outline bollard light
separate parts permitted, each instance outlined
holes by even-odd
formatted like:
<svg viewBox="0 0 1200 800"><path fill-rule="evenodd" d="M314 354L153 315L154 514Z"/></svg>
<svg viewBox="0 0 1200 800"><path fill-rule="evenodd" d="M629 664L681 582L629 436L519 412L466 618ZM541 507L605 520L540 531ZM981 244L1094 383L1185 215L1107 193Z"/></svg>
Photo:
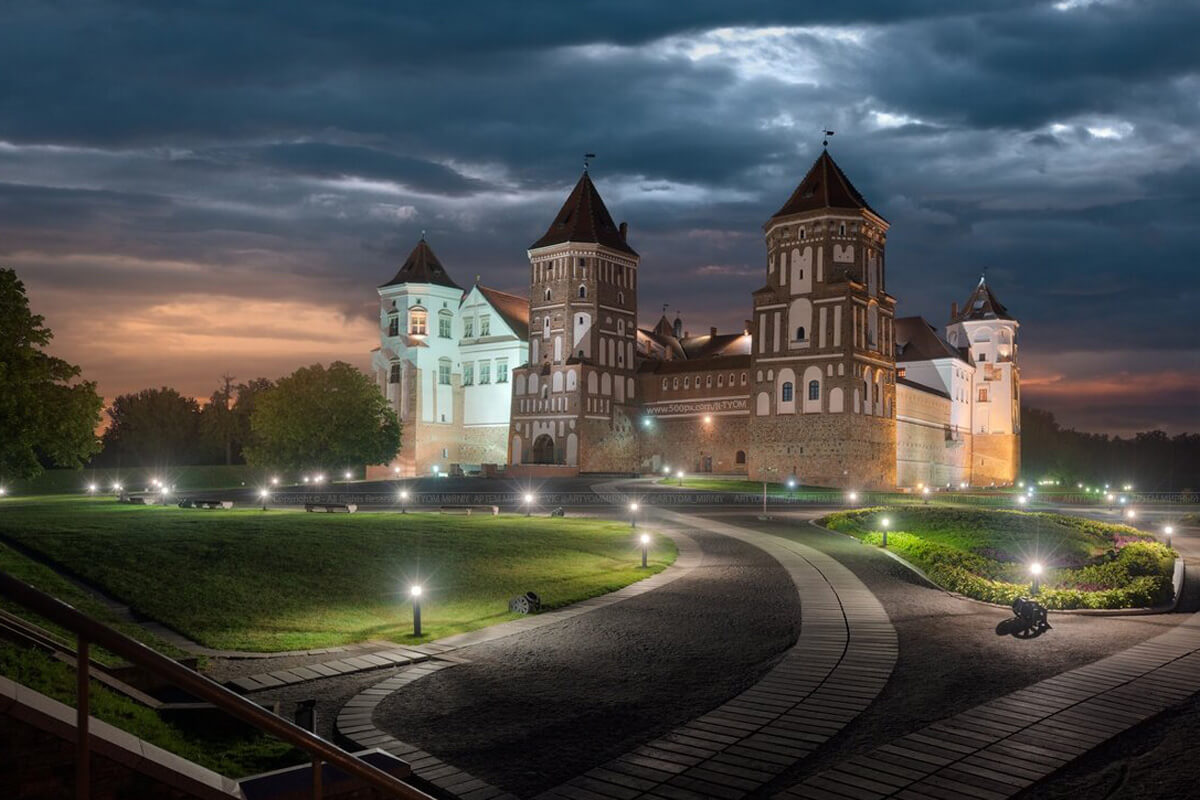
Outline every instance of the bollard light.
<svg viewBox="0 0 1200 800"><path fill-rule="evenodd" d="M796 485L796 482L795 478L789 477L786 483L788 489L791 490L795 489Z"/></svg>
<svg viewBox="0 0 1200 800"><path fill-rule="evenodd" d="M677 477L679 481L679 487L682 488L683 484L684 474L683 470L679 470L677 473Z"/></svg>
<svg viewBox="0 0 1200 800"><path fill-rule="evenodd" d="M114 483L112 489L113 487L113 491L117 492L121 492L122 490L122 485L119 483Z"/></svg>
<svg viewBox="0 0 1200 800"><path fill-rule="evenodd" d="M1030 566L1030 573L1032 577L1031 590L1031 595L1037 595L1040 591L1040 577L1043 571L1043 565L1039 562L1033 562Z"/></svg>
<svg viewBox="0 0 1200 800"><path fill-rule="evenodd" d="M631 528L636 528L636 515L639 507L637 502L630 502L629 507L631 518Z"/></svg>
<svg viewBox="0 0 1200 800"><path fill-rule="evenodd" d="M413 618L413 636L422 636L421 625L421 603L422 587L419 585L411 585L409 592L412 604Z"/></svg>
<svg viewBox="0 0 1200 800"><path fill-rule="evenodd" d="M642 568L647 568L647 552L651 537L647 534L642 534L640 538L642 549Z"/></svg>
<svg viewBox="0 0 1200 800"><path fill-rule="evenodd" d="M1125 512L1125 517L1131 520L1136 518L1136 511L1132 508L1128 508Z"/></svg>
<svg viewBox="0 0 1200 800"><path fill-rule="evenodd" d="M2 496L6 495L7 491L6 487L0 486L0 496Z"/></svg>
<svg viewBox="0 0 1200 800"><path fill-rule="evenodd" d="M887 517L883 517L880 521L882 529L882 545L885 549L888 545L888 530L890 526L890 519Z"/></svg>
<svg viewBox="0 0 1200 800"><path fill-rule="evenodd" d="M89 494L93 494L97 491L97 486L94 482L87 485L87 490Z"/></svg>
<svg viewBox="0 0 1200 800"><path fill-rule="evenodd" d="M922 490L922 494L924 499L924 503L927 505L929 501L929 497L930 491L929 487L924 487Z"/></svg>
<svg viewBox="0 0 1200 800"><path fill-rule="evenodd" d="M324 482L325 478L326 477L322 474L318 474L314 479L317 484L320 484Z"/></svg>
<svg viewBox="0 0 1200 800"><path fill-rule="evenodd" d="M1163 529L1163 533L1165 538L1165 543L1167 547L1171 547L1171 537L1174 532L1174 528L1170 525L1166 525Z"/></svg>
<svg viewBox="0 0 1200 800"><path fill-rule="evenodd" d="M280 480L277 476L273 476L269 482L273 485L278 485Z"/></svg>
<svg viewBox="0 0 1200 800"><path fill-rule="evenodd" d="M525 493L523 497L523 501L526 508L525 516L527 517L531 516L531 508L535 498L532 493Z"/></svg>
<svg viewBox="0 0 1200 800"><path fill-rule="evenodd" d="M306 484L310 481L309 480L308 476L302 476L302 481L305 485Z"/></svg>
<svg viewBox="0 0 1200 800"><path fill-rule="evenodd" d="M345 480L347 480L348 481L352 479L352 472L347 470L344 474Z"/></svg>
<svg viewBox="0 0 1200 800"><path fill-rule="evenodd" d="M401 490L398 495L398 499L401 505L401 512L402 514L406 513L406 509L407 503L409 499L409 492L406 490Z"/></svg>
<svg viewBox="0 0 1200 800"><path fill-rule="evenodd" d="M268 490L264 488L259 491L259 496L261 500L261 510L265 512L267 509L267 502L269 498L270 494Z"/></svg>
<svg viewBox="0 0 1200 800"><path fill-rule="evenodd" d="M1026 505L1028 498L1024 495L1019 495L1017 498L1017 503L1022 506Z"/></svg>
<svg viewBox="0 0 1200 800"><path fill-rule="evenodd" d="M847 498L848 502L852 504L857 502L858 498L857 492L852 491L847 494Z"/></svg>
<svg viewBox="0 0 1200 800"><path fill-rule="evenodd" d="M662 469L663 474L665 475L669 475L670 473L670 467L665 465Z"/></svg>

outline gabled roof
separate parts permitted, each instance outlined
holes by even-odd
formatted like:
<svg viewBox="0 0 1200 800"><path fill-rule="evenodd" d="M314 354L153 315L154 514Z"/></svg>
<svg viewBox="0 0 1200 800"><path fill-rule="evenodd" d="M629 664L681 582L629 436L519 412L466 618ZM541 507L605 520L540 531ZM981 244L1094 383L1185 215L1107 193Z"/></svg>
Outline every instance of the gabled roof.
<svg viewBox="0 0 1200 800"><path fill-rule="evenodd" d="M933 326L920 316L908 317L894 319L895 360L899 363L951 358L971 363L962 352L945 341Z"/></svg>
<svg viewBox="0 0 1200 800"><path fill-rule="evenodd" d="M1015 320L998 300L986 284L985 277L981 276L980 280L972 294L951 322L994 319Z"/></svg>
<svg viewBox="0 0 1200 800"><path fill-rule="evenodd" d="M827 150L823 150L808 172L784 205L772 216L768 223L778 218L815 210L828 209L866 210L877 216L882 217L870 207L829 154Z"/></svg>
<svg viewBox="0 0 1200 800"><path fill-rule="evenodd" d="M569 242L595 243L636 256L638 255L626 242L619 229L615 224L588 173L584 171L576 185L545 234L529 247L533 249Z"/></svg>
<svg viewBox="0 0 1200 800"><path fill-rule="evenodd" d="M661 331L662 320L654 330L639 329L638 334L654 342L671 354L669 360L678 361L693 361L698 359L721 358L750 354L752 337L745 333L719 334L708 334L676 338L673 333Z"/></svg>
<svg viewBox="0 0 1200 800"><path fill-rule="evenodd" d="M476 285L480 292L491 306L496 310L516 336L522 340L529 340L529 302L527 298L483 286Z"/></svg>
<svg viewBox="0 0 1200 800"><path fill-rule="evenodd" d="M401 268L391 280L384 284L379 288L409 283L432 284L461 289L450 277L424 238L422 238L410 254Z"/></svg>

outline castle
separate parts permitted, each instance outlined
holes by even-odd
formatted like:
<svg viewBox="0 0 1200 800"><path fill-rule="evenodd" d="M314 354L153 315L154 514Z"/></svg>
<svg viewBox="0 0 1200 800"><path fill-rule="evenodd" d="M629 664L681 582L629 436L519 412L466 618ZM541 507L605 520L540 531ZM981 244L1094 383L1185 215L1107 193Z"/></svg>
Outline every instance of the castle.
<svg viewBox="0 0 1200 800"><path fill-rule="evenodd" d="M767 254L765 285L752 293L753 315L739 333L690 335L664 316L651 330L638 327L638 254L629 243L626 223L615 224L586 169L544 235L529 247L530 287L528 300L478 285L466 292L455 284L422 239L394 279L381 287L381 345L373 355L376 379L404 423L404 448L387 473L410 475L507 465L508 473L535 476L652 472L672 468L850 488L1010 484L1016 478L1020 460L1018 325L982 278L961 309L954 305L944 334L920 317L896 317L896 299L886 292L886 220L869 205L825 150L785 203L763 226Z"/></svg>

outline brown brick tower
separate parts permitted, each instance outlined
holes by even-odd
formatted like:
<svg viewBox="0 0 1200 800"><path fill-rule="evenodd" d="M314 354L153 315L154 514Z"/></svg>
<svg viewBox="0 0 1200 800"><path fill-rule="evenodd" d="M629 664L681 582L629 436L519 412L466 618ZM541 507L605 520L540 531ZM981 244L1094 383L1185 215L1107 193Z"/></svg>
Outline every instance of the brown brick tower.
<svg viewBox="0 0 1200 800"><path fill-rule="evenodd" d="M628 472L636 469L638 463L632 418L635 401L635 362L638 254L626 242L626 225L615 225L586 169L546 233L531 246L529 363L515 370L509 442L509 462L516 470L550 475L580 472Z"/></svg>
<svg viewBox="0 0 1200 800"><path fill-rule="evenodd" d="M755 479L778 481L794 475L803 483L851 488L894 488L896 469L895 368L893 334L895 299L886 293L885 244L889 223L873 210L825 150L784 205L764 226L768 258L766 285L754 293L753 347L751 375L749 475Z"/></svg>

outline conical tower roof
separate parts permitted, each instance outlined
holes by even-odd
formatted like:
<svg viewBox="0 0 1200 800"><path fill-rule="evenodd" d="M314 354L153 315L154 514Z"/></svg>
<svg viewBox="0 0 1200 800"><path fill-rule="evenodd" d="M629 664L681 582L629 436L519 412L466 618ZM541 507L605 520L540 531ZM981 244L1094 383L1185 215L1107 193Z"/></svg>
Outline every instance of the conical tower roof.
<svg viewBox="0 0 1200 800"><path fill-rule="evenodd" d="M382 285L383 287L411 283L432 284L461 289L450 277L423 236L393 279Z"/></svg>
<svg viewBox="0 0 1200 800"><path fill-rule="evenodd" d="M882 219L880 215L872 209L829 154L827 150L823 150L803 179L783 206L771 217L771 221L778 218L815 210L830 209L861 209L869 211Z"/></svg>
<svg viewBox="0 0 1200 800"><path fill-rule="evenodd" d="M986 283L985 276L981 276L979 282L969 298L951 322L956 322L972 320L986 320L990 319L1015 320L998 300Z"/></svg>
<svg viewBox="0 0 1200 800"><path fill-rule="evenodd" d="M620 230L614 222L586 169L545 234L531 245L530 250L568 242L595 243L637 256L636 252L626 242Z"/></svg>

